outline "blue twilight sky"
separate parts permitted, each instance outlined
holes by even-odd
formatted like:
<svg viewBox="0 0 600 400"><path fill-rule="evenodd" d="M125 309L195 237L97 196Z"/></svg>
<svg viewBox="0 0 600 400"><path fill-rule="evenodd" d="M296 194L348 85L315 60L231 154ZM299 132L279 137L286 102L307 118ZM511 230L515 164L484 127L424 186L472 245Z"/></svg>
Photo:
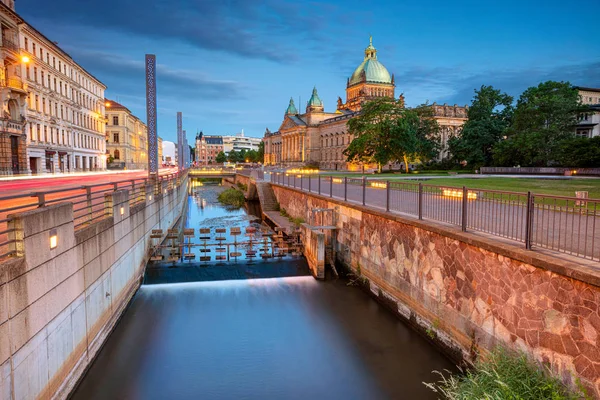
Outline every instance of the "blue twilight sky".
<svg viewBox="0 0 600 400"><path fill-rule="evenodd" d="M232 134L244 130L247 135L261 137L267 126L273 131L278 129L290 97L305 104L316 85L327 111L334 111L337 97L345 98L346 80L361 62L371 33L380 60L396 78L396 94L404 93L409 107L428 101L463 105L470 102L475 88L489 83L515 96L528 87L548 79L569 81L576 85L600 87L600 4L600 0L408 1L401 0L381 1L195 0L17 0L17 13L69 53L72 57L107 85L106 97L120 101L145 121L144 54L157 54L158 72L158 131L165 140L175 140L176 111L182 111L188 136L201 129L206 134Z"/></svg>

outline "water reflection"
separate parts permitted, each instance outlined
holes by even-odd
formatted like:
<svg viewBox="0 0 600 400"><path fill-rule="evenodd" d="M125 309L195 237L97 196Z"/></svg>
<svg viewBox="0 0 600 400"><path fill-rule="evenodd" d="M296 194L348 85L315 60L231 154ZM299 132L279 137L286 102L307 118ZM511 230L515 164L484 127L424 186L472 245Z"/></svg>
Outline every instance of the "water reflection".
<svg viewBox="0 0 600 400"><path fill-rule="evenodd" d="M436 397L420 383L434 379L431 370L447 368L451 366L437 351L357 288L346 286L344 282L317 282L311 277L284 278L143 286L74 395L72 399L432 399Z"/></svg>

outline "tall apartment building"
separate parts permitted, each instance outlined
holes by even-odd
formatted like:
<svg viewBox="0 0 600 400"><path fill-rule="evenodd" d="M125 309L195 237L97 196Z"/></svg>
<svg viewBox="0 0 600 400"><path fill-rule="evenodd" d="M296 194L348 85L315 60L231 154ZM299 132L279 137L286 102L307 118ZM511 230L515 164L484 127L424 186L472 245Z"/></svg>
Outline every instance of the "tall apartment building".
<svg viewBox="0 0 600 400"><path fill-rule="evenodd" d="M0 133L0 174L47 173L100 170L106 167L105 153L104 93L106 86L74 61L71 57L52 41L30 25L14 11L14 1L3 0L0 4L0 13L2 24L2 72L0 72L1 94L5 104Z"/></svg>
<svg viewBox="0 0 600 400"><path fill-rule="evenodd" d="M113 100L105 99L106 121L106 150L113 160L109 167L132 169L147 169L148 165L148 137L147 126L127 108L121 104Z"/></svg>
<svg viewBox="0 0 600 400"><path fill-rule="evenodd" d="M600 88L577 87L581 101L585 105L589 106L589 111L581 115L579 122L576 128L576 135L582 137L586 137L590 138L600 136Z"/></svg>
<svg viewBox="0 0 600 400"><path fill-rule="evenodd" d="M203 165L212 164L216 163L217 155L222 151L224 151L224 140L222 136L213 136L205 135L201 132L197 134L195 141L195 159L198 164Z"/></svg>

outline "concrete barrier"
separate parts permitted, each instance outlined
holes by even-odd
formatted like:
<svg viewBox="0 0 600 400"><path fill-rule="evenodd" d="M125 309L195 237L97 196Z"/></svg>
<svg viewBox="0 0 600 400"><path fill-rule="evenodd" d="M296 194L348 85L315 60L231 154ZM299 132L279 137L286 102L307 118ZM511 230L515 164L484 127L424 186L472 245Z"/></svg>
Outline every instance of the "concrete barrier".
<svg viewBox="0 0 600 400"><path fill-rule="evenodd" d="M73 204L63 203L13 215L10 224L14 231L16 257L0 263L0 400L66 398L97 353L140 284L149 255L151 229L168 229L180 218L187 199L187 179L183 179L178 186L165 182L154 189L149 185L146 189L146 201L130 207L128 190L122 190L107 194L105 201L106 218L74 231Z"/></svg>

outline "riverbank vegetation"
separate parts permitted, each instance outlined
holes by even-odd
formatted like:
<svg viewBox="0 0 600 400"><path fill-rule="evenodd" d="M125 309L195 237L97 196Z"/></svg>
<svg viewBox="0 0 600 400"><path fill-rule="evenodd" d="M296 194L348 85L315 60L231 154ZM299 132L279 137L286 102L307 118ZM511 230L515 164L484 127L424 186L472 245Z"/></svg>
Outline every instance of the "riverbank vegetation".
<svg viewBox="0 0 600 400"><path fill-rule="evenodd" d="M497 348L484 359L478 360L473 369L467 371L463 374L455 374L448 376L438 372L442 378L439 382L424 384L445 399L452 400L491 399L503 399L536 400L542 399L555 400L566 400L585 399L590 398L580 389L571 389L564 384L547 370L529 360L525 354L512 352L502 348Z"/></svg>
<svg viewBox="0 0 600 400"><path fill-rule="evenodd" d="M245 202L244 194L240 191L234 188L229 188L222 192L218 196L218 201L222 204L234 207L239 208L243 206Z"/></svg>

